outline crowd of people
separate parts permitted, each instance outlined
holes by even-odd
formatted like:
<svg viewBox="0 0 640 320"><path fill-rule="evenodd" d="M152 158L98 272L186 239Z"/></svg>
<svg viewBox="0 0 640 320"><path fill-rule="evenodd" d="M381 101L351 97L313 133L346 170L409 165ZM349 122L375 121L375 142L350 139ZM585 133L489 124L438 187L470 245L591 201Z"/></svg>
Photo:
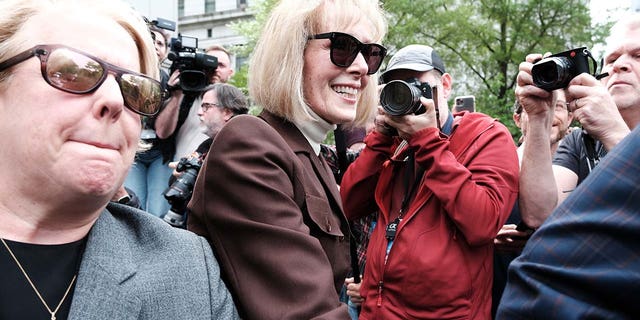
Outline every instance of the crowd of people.
<svg viewBox="0 0 640 320"><path fill-rule="evenodd" d="M0 151L2 184L0 195L0 319L95 319L105 316L128 319L628 319L639 315L638 256L640 149L640 14L623 18L611 28L600 74L578 73L558 88L548 89L535 81L534 68L551 54L530 53L518 67L513 119L523 135L516 144L504 124L488 115L449 106L455 82L435 48L427 44L409 44L388 56L383 42L388 27L384 11L375 0L280 0L271 10L250 60L248 96L227 82L234 73L229 52L217 44L203 51L217 66L206 70L203 85L189 88L180 68L163 69L161 62L167 57L170 36L120 0L0 0ZM165 198L164 192L181 174L180 164L191 157L199 164L180 207ZM158 218L171 213L187 219L178 229ZM263 109L259 115L247 115L250 101ZM336 132L336 145L324 144L329 132Z"/></svg>
<svg viewBox="0 0 640 320"><path fill-rule="evenodd" d="M230 293L221 278L217 261L206 240L189 232L172 227L151 215L125 205L109 202L123 183L138 149L143 116L152 117L162 109L163 97L154 45L148 28L142 17L123 1L75 1L7 0L0 2L0 102L1 159L13 163L0 169L0 176L6 180L0 193L0 284L0 319L99 319L106 315L120 319L237 319L238 315Z"/></svg>

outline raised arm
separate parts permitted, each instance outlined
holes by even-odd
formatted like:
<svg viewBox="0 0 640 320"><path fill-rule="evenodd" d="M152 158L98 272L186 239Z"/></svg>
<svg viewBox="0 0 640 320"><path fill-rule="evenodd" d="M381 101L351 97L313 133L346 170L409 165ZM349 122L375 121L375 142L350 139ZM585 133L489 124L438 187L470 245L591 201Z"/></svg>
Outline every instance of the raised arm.
<svg viewBox="0 0 640 320"><path fill-rule="evenodd" d="M554 114L555 101L553 93L534 86L531 71L533 62L543 57L537 54L527 55L526 61L520 64L517 79L516 97L528 116L528 125L524 141L523 157L521 163L519 189L519 202L522 220L530 227L535 228L539 227L555 207L558 201L558 195L555 176L552 167L552 161L550 147L550 132Z"/></svg>

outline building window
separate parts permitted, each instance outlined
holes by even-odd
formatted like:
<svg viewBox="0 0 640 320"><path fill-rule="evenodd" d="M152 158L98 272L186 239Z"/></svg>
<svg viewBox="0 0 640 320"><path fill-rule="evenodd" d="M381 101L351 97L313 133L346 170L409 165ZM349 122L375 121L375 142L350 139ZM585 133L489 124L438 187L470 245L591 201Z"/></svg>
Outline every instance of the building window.
<svg viewBox="0 0 640 320"><path fill-rule="evenodd" d="M184 0L178 0L178 16L180 17L184 17Z"/></svg>
<svg viewBox="0 0 640 320"><path fill-rule="evenodd" d="M248 57L244 57L236 56L235 59L235 71L239 71L247 62L248 64Z"/></svg>
<svg viewBox="0 0 640 320"><path fill-rule="evenodd" d="M212 29L208 28L210 29L207 29L207 36L208 38L212 38Z"/></svg>
<svg viewBox="0 0 640 320"><path fill-rule="evenodd" d="M215 11L215 0L205 0L205 13L214 13Z"/></svg>

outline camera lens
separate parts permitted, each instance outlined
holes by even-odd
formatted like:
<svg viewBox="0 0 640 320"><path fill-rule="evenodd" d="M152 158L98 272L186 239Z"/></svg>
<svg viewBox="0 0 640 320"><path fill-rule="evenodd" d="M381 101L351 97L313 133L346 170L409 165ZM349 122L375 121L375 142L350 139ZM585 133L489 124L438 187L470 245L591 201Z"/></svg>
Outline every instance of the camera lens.
<svg viewBox="0 0 640 320"><path fill-rule="evenodd" d="M199 91L205 88L208 83L208 80L205 73L201 71L193 70L183 70L180 75L180 84L181 88L185 91Z"/></svg>
<svg viewBox="0 0 640 320"><path fill-rule="evenodd" d="M421 107L420 98L422 95L420 89L401 80L393 80L386 84L381 93L380 100L381 105L387 114L392 115L403 115L413 113Z"/></svg>
<svg viewBox="0 0 640 320"><path fill-rule="evenodd" d="M572 61L564 57L552 57L541 60L533 66L531 72L534 83L537 87L550 91L557 89L566 87L570 81L574 76L574 66Z"/></svg>

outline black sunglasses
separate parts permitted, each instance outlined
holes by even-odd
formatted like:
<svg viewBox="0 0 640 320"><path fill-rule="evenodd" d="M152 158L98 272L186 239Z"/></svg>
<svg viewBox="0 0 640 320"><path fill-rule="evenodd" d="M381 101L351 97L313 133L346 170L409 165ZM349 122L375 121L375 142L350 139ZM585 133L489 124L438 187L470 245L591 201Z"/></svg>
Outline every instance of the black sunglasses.
<svg viewBox="0 0 640 320"><path fill-rule="evenodd" d="M86 53L63 45L38 45L0 63L0 71L3 71L36 55L41 60L41 72L44 79L48 84L57 89L74 94L87 94L96 90L106 79L109 73L113 73L118 84L126 107L138 114L146 116L155 116L161 109L165 93L160 82L145 75L118 67Z"/></svg>
<svg viewBox="0 0 640 320"><path fill-rule="evenodd" d="M357 57L358 53L362 53L363 56L368 66L368 75L376 73L380 67L386 54L386 48L379 44L372 43L364 44L354 37L348 34L339 32L332 32L313 35L308 38L309 40L316 39L328 39L331 41L330 54L330 58L333 64L339 67L349 67Z"/></svg>

